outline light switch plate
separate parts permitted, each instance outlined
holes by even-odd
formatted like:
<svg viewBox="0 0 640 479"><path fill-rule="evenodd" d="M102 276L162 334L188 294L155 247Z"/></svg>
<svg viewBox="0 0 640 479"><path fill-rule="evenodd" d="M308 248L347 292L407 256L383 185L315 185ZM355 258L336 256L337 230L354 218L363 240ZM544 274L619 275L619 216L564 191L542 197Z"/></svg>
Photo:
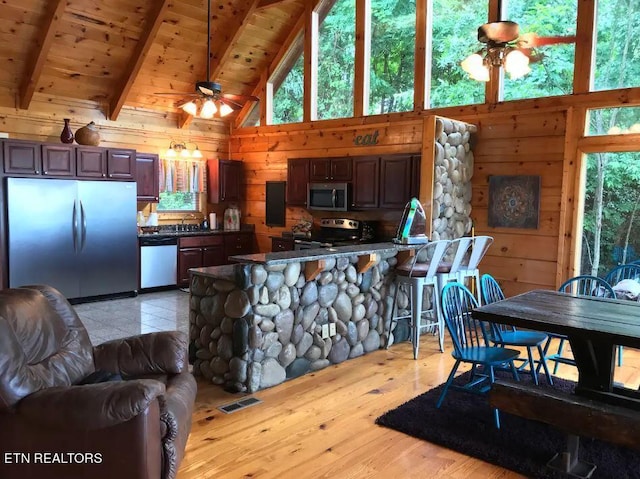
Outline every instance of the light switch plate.
<svg viewBox="0 0 640 479"><path fill-rule="evenodd" d="M336 334L336 323L329 323L329 336L335 336Z"/></svg>
<svg viewBox="0 0 640 479"><path fill-rule="evenodd" d="M329 338L329 326L328 324L324 324L323 326L322 324L322 338L324 339Z"/></svg>

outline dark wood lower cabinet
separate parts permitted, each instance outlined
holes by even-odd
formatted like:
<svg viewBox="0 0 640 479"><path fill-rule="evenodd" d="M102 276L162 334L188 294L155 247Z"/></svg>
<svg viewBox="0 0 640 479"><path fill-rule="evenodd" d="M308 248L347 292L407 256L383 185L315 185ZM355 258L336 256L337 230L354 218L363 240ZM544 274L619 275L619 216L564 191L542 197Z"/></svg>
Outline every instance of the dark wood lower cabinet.
<svg viewBox="0 0 640 479"><path fill-rule="evenodd" d="M189 269L194 268L216 266L228 264L228 256L253 253L253 240L254 234L250 232L215 234L209 235L180 237L178 244L178 277L177 282L179 287L189 287Z"/></svg>
<svg viewBox="0 0 640 479"><path fill-rule="evenodd" d="M286 238L277 238L273 237L272 240L272 252L289 251L294 250L294 239Z"/></svg>

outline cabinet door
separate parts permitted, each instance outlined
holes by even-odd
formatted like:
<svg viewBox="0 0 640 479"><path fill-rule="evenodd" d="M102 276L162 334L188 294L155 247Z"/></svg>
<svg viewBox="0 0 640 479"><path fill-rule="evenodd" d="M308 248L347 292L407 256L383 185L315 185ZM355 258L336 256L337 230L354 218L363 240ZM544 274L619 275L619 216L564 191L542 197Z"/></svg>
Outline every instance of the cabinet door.
<svg viewBox="0 0 640 479"><path fill-rule="evenodd" d="M305 206L307 205L307 187L309 180L309 175L310 163L309 159L289 159L287 163L286 201L288 205Z"/></svg>
<svg viewBox="0 0 640 479"><path fill-rule="evenodd" d="M314 158L309 161L310 165L309 180L311 182L317 181L322 182L330 180L331 170L331 165L329 159L324 159Z"/></svg>
<svg viewBox="0 0 640 479"><path fill-rule="evenodd" d="M229 234L225 235L224 242L225 263L229 263L229 256L249 254L253 252L253 234L247 233L239 233L237 234Z"/></svg>
<svg viewBox="0 0 640 479"><path fill-rule="evenodd" d="M31 142L11 140L5 140L3 144L4 160L4 169L5 173L35 175L41 174L41 144L36 142Z"/></svg>
<svg viewBox="0 0 640 479"><path fill-rule="evenodd" d="M107 177L116 180L134 180L135 178L136 165L135 150L121 149L108 149L107 172Z"/></svg>
<svg viewBox="0 0 640 479"><path fill-rule="evenodd" d="M353 159L353 177L352 208L361 209L377 208L379 200L379 168L380 162L378 157L362 157Z"/></svg>
<svg viewBox="0 0 640 479"><path fill-rule="evenodd" d="M224 253L224 247L221 245L217 246L207 246L202 249L202 267L216 266L225 264L226 260Z"/></svg>
<svg viewBox="0 0 640 479"><path fill-rule="evenodd" d="M42 174L50 176L63 176L67 177L71 176L75 176L76 171L75 164L75 156L72 146L54 145L42 145Z"/></svg>
<svg viewBox="0 0 640 479"><path fill-rule="evenodd" d="M331 159L330 166L330 176L331 180L336 181L343 181L347 182L352 180L352 158L335 158Z"/></svg>
<svg viewBox="0 0 640 479"><path fill-rule="evenodd" d="M180 249L178 253L178 286L184 287L189 285L189 274L188 270L191 268L197 268L202 266L203 261L202 248L189 248L187 249Z"/></svg>
<svg viewBox="0 0 640 479"><path fill-rule="evenodd" d="M239 201L241 198L241 182L242 164L240 161L226 160L220 160L219 175L220 173L220 201Z"/></svg>
<svg viewBox="0 0 640 479"><path fill-rule="evenodd" d="M159 202L159 156L156 154L136 153L136 168L137 196L137 201L154 202Z"/></svg>
<svg viewBox="0 0 640 479"><path fill-rule="evenodd" d="M79 147L76 149L77 169L77 177L83 177L102 178L106 177L107 150L95 147Z"/></svg>
<svg viewBox="0 0 640 479"><path fill-rule="evenodd" d="M380 193L379 204L380 208L399 209L403 209L407 202L411 199L412 173L412 159L410 155L398 155L396 156L382 157L380 160Z"/></svg>

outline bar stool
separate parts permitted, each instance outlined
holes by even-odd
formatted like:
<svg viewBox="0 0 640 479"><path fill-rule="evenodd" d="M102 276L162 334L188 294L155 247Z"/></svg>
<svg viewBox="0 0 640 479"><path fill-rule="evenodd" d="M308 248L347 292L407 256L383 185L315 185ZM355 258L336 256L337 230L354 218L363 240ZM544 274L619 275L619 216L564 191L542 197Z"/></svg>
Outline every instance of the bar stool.
<svg viewBox="0 0 640 479"><path fill-rule="evenodd" d="M453 281L460 281L460 277L459 275L462 264L472 243L473 239L472 237L461 237L450 241L450 245L438 269L438 284L439 288L438 297L441 297L442 291L448 282Z"/></svg>
<svg viewBox="0 0 640 479"><path fill-rule="evenodd" d="M482 259L493 242L493 237L487 236L476 236L472 238L471 251L468 261L463 261L458 272L458 281L464 285L467 278L472 278L474 281L474 288L468 288L473 291L474 291L479 305L482 305L480 282L479 264Z"/></svg>
<svg viewBox="0 0 640 479"><path fill-rule="evenodd" d="M444 321L439 303L438 270L441 260L451 243L448 239L428 243L417 251L414 257L396 268L396 276L395 281L396 285L391 316L390 334L394 323L401 319L410 319L411 331L414 359L418 356L420 332L423 325L422 321L424 313L431 313L431 318L426 326L438 328L440 350L444 352ZM398 316L397 299L399 288L404 285L408 286L410 299L411 310L410 314ZM431 310L422 310L424 289L431 285ZM387 348L391 342L387 339Z"/></svg>

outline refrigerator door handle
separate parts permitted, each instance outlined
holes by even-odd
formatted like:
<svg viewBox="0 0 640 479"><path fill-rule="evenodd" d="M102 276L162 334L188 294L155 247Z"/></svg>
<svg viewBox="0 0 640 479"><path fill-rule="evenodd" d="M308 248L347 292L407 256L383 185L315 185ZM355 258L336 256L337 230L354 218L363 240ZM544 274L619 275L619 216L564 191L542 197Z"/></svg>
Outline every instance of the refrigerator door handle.
<svg viewBox="0 0 640 479"><path fill-rule="evenodd" d="M81 230L81 236L80 251L84 250L86 239L86 218L84 208L82 202L83 201L79 201L80 205L81 223L82 221Z"/></svg>
<svg viewBox="0 0 640 479"><path fill-rule="evenodd" d="M74 253L78 253L77 247L78 225L77 210L76 205L76 201L74 200L72 212L72 229L73 245Z"/></svg>

